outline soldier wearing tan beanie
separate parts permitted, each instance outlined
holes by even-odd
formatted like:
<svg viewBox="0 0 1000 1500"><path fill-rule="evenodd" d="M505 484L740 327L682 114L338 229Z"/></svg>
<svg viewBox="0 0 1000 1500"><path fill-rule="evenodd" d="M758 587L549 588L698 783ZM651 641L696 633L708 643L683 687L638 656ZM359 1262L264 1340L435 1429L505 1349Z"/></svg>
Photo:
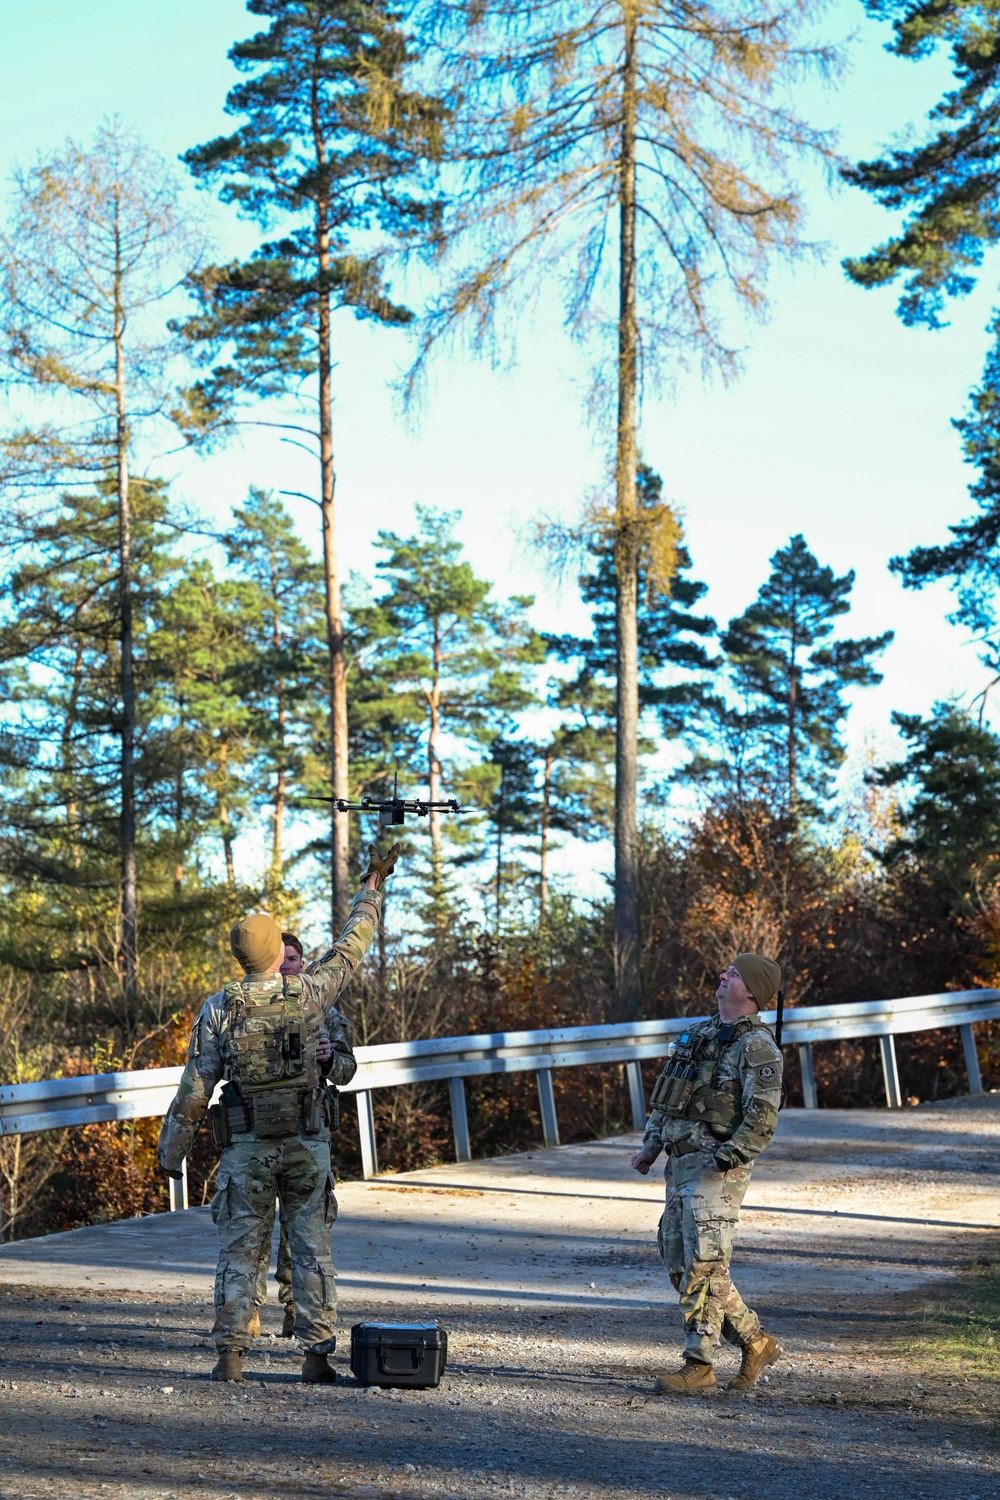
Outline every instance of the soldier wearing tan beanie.
<svg viewBox="0 0 1000 1500"><path fill-rule="evenodd" d="M367 951L381 919L384 880L391 874L401 848L397 844L382 857L372 845L369 867L345 928L331 948L300 975L279 973L286 951L281 928L267 913L251 913L230 930L230 947L245 974L205 1002L194 1025L185 1069L160 1133L158 1159L162 1170L175 1177L192 1145L218 1084L224 1082L220 1103L212 1107L212 1140L221 1151L212 1216L220 1237L213 1332L219 1357L211 1377L221 1381L241 1381L243 1355L251 1348L260 1260L268 1251L276 1195L288 1230L295 1336L304 1355L301 1379L308 1383L330 1383L336 1378L327 1356L335 1349L336 1296L330 1237L337 1211L329 1135L333 1121L324 1074L334 1086L350 1083L356 1071L349 1026L336 1004Z"/></svg>
<svg viewBox="0 0 1000 1500"><path fill-rule="evenodd" d="M763 1370L782 1355L778 1340L763 1330L758 1317L742 1300L729 1274L734 1232L754 1161L771 1139L778 1120L783 1056L759 1013L773 1002L782 981L779 964L761 954L740 953L719 977L716 1014L685 1027L669 1048L669 1060L651 1092L651 1110L641 1149L632 1159L634 1169L645 1175L662 1150L666 1152L666 1206L659 1225L658 1246L673 1286L678 1292L685 1333L682 1369L658 1376L654 1387L658 1394L700 1395L715 1390L714 1354L722 1336L742 1349L741 1370L728 1389L741 1390L753 1385Z"/></svg>
<svg viewBox="0 0 1000 1500"><path fill-rule="evenodd" d="M247 974L264 974L277 971L284 959L284 942L282 930L272 918L264 913L255 913L245 918L232 928L230 934L230 947L233 955Z"/></svg>

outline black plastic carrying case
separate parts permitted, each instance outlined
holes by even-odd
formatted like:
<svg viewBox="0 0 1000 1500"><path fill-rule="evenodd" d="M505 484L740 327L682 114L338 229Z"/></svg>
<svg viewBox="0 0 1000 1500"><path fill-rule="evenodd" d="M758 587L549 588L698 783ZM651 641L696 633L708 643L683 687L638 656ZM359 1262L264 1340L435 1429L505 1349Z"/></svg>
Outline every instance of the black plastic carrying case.
<svg viewBox="0 0 1000 1500"><path fill-rule="evenodd" d="M447 1353L447 1332L434 1323L395 1324L380 1322L362 1322L352 1326L350 1359L352 1374L365 1386L416 1388L437 1388L445 1368Z"/></svg>

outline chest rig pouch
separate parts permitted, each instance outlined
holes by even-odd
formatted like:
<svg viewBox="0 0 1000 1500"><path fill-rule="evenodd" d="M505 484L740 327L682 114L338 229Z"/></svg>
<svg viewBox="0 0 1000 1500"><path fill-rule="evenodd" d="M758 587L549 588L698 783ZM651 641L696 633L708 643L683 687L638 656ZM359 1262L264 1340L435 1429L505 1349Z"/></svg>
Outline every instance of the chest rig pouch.
<svg viewBox="0 0 1000 1500"><path fill-rule="evenodd" d="M229 1029L230 1054L229 1075L252 1112L253 1128L257 1136L266 1138L292 1135L311 1124L309 1105L317 1094L318 1080L316 1064L307 1047L307 1025L302 1000L302 981L296 977L284 977L281 990L275 990L271 983L252 980L228 985L225 991L230 1020Z"/></svg>
<svg viewBox="0 0 1000 1500"><path fill-rule="evenodd" d="M668 1046L668 1062L654 1084L650 1099L650 1106L672 1118L686 1118L688 1105L696 1087L698 1066L708 1040L704 1034L686 1031Z"/></svg>
<svg viewBox="0 0 1000 1500"><path fill-rule="evenodd" d="M753 1025L748 1019L722 1025L713 1032L684 1031L668 1049L669 1059L654 1085L650 1098L651 1106L670 1118L685 1119L706 1125L719 1140L729 1139L742 1121L742 1088L737 1080L720 1079L716 1075L716 1065L727 1047Z"/></svg>

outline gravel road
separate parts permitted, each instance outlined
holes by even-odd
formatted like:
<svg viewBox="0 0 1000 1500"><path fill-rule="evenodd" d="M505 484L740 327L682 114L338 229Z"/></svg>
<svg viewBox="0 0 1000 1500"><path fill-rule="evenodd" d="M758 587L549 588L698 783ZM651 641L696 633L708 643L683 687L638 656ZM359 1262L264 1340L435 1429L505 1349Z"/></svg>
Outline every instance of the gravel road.
<svg viewBox="0 0 1000 1500"><path fill-rule="evenodd" d="M750 1394L678 1399L652 1397L652 1375L677 1363L676 1309L650 1241L662 1184L641 1184L623 1168L632 1138L423 1172L373 1184L345 1184L336 1242L342 1270L342 1324L364 1317L436 1316L450 1331L449 1368L438 1391L374 1394L353 1384L342 1352L334 1360L345 1378L332 1388L302 1387L295 1352L277 1336L281 1311L270 1303L241 1388L209 1382L211 1228L204 1210L76 1232L0 1249L0 1312L4 1334L0 1370L0 1498L121 1497L125 1500L271 1500L332 1495L479 1499L488 1495L654 1500L844 1500L889 1494L909 1500L1000 1500L1000 1423L996 1380L963 1377L961 1365L924 1365L913 1351L913 1309L977 1255L997 1254L996 1136L1000 1133L1000 1097L935 1111L789 1113L751 1188L733 1269L741 1285L788 1354ZM736 1369L736 1351L723 1352L720 1377Z"/></svg>

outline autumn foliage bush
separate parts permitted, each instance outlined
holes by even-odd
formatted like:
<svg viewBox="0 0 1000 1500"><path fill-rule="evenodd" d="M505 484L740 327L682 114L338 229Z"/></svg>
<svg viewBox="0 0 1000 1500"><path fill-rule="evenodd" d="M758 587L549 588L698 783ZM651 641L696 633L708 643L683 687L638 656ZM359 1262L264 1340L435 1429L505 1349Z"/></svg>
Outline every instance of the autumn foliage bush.
<svg viewBox="0 0 1000 1500"><path fill-rule="evenodd" d="M673 838L649 834L644 841L643 1015L650 1017L707 1013L721 968L736 951L758 948L776 955L785 970L788 1004L825 1004L990 985L1000 980L1000 900L983 884L974 900L955 910L911 862L889 868L846 847L805 841L759 804L714 807ZM371 956L342 1001L360 1045L427 1036L492 1033L613 1021L610 913L604 904L589 908L556 899L541 925L531 909L511 902L497 931L486 931L460 914L418 942L390 939ZM189 971L175 964L172 997L162 983L129 1031L114 1027L114 991L71 1005L47 1003L14 1005L17 984L11 981L3 1035L7 1066L44 1076L181 1063L194 1016L206 992L231 975L216 935L214 950L200 948ZM18 1213L5 1232L18 1237L164 1210L167 1184L154 1165L158 1119L92 1126L33 1139L42 1155L21 1174ZM377 1091L373 1102L381 1170L400 1171L451 1159L454 1148L446 1083ZM535 1075L515 1072L466 1082L472 1151L482 1157L529 1149L542 1139ZM557 1069L553 1078L562 1141L590 1140L632 1127L628 1092L622 1066ZM904 1096L921 1103L960 1094L967 1088L960 1038L954 1029L899 1036L895 1044ZM814 1064L821 1107L879 1106L885 1099L877 1041L870 1039L817 1045ZM191 1204L209 1202L218 1160L204 1129L188 1160ZM359 1176L361 1168L354 1100L346 1094L334 1153L341 1176ZM1000 1087L1000 1026L978 1028L985 1087ZM797 1051L785 1052L788 1103L802 1102ZM5 1213L12 1201L10 1141L0 1143ZM20 976L20 986L41 994L41 980ZM59 1034L76 1040L59 1061ZM658 1065L644 1065L647 1094Z"/></svg>

